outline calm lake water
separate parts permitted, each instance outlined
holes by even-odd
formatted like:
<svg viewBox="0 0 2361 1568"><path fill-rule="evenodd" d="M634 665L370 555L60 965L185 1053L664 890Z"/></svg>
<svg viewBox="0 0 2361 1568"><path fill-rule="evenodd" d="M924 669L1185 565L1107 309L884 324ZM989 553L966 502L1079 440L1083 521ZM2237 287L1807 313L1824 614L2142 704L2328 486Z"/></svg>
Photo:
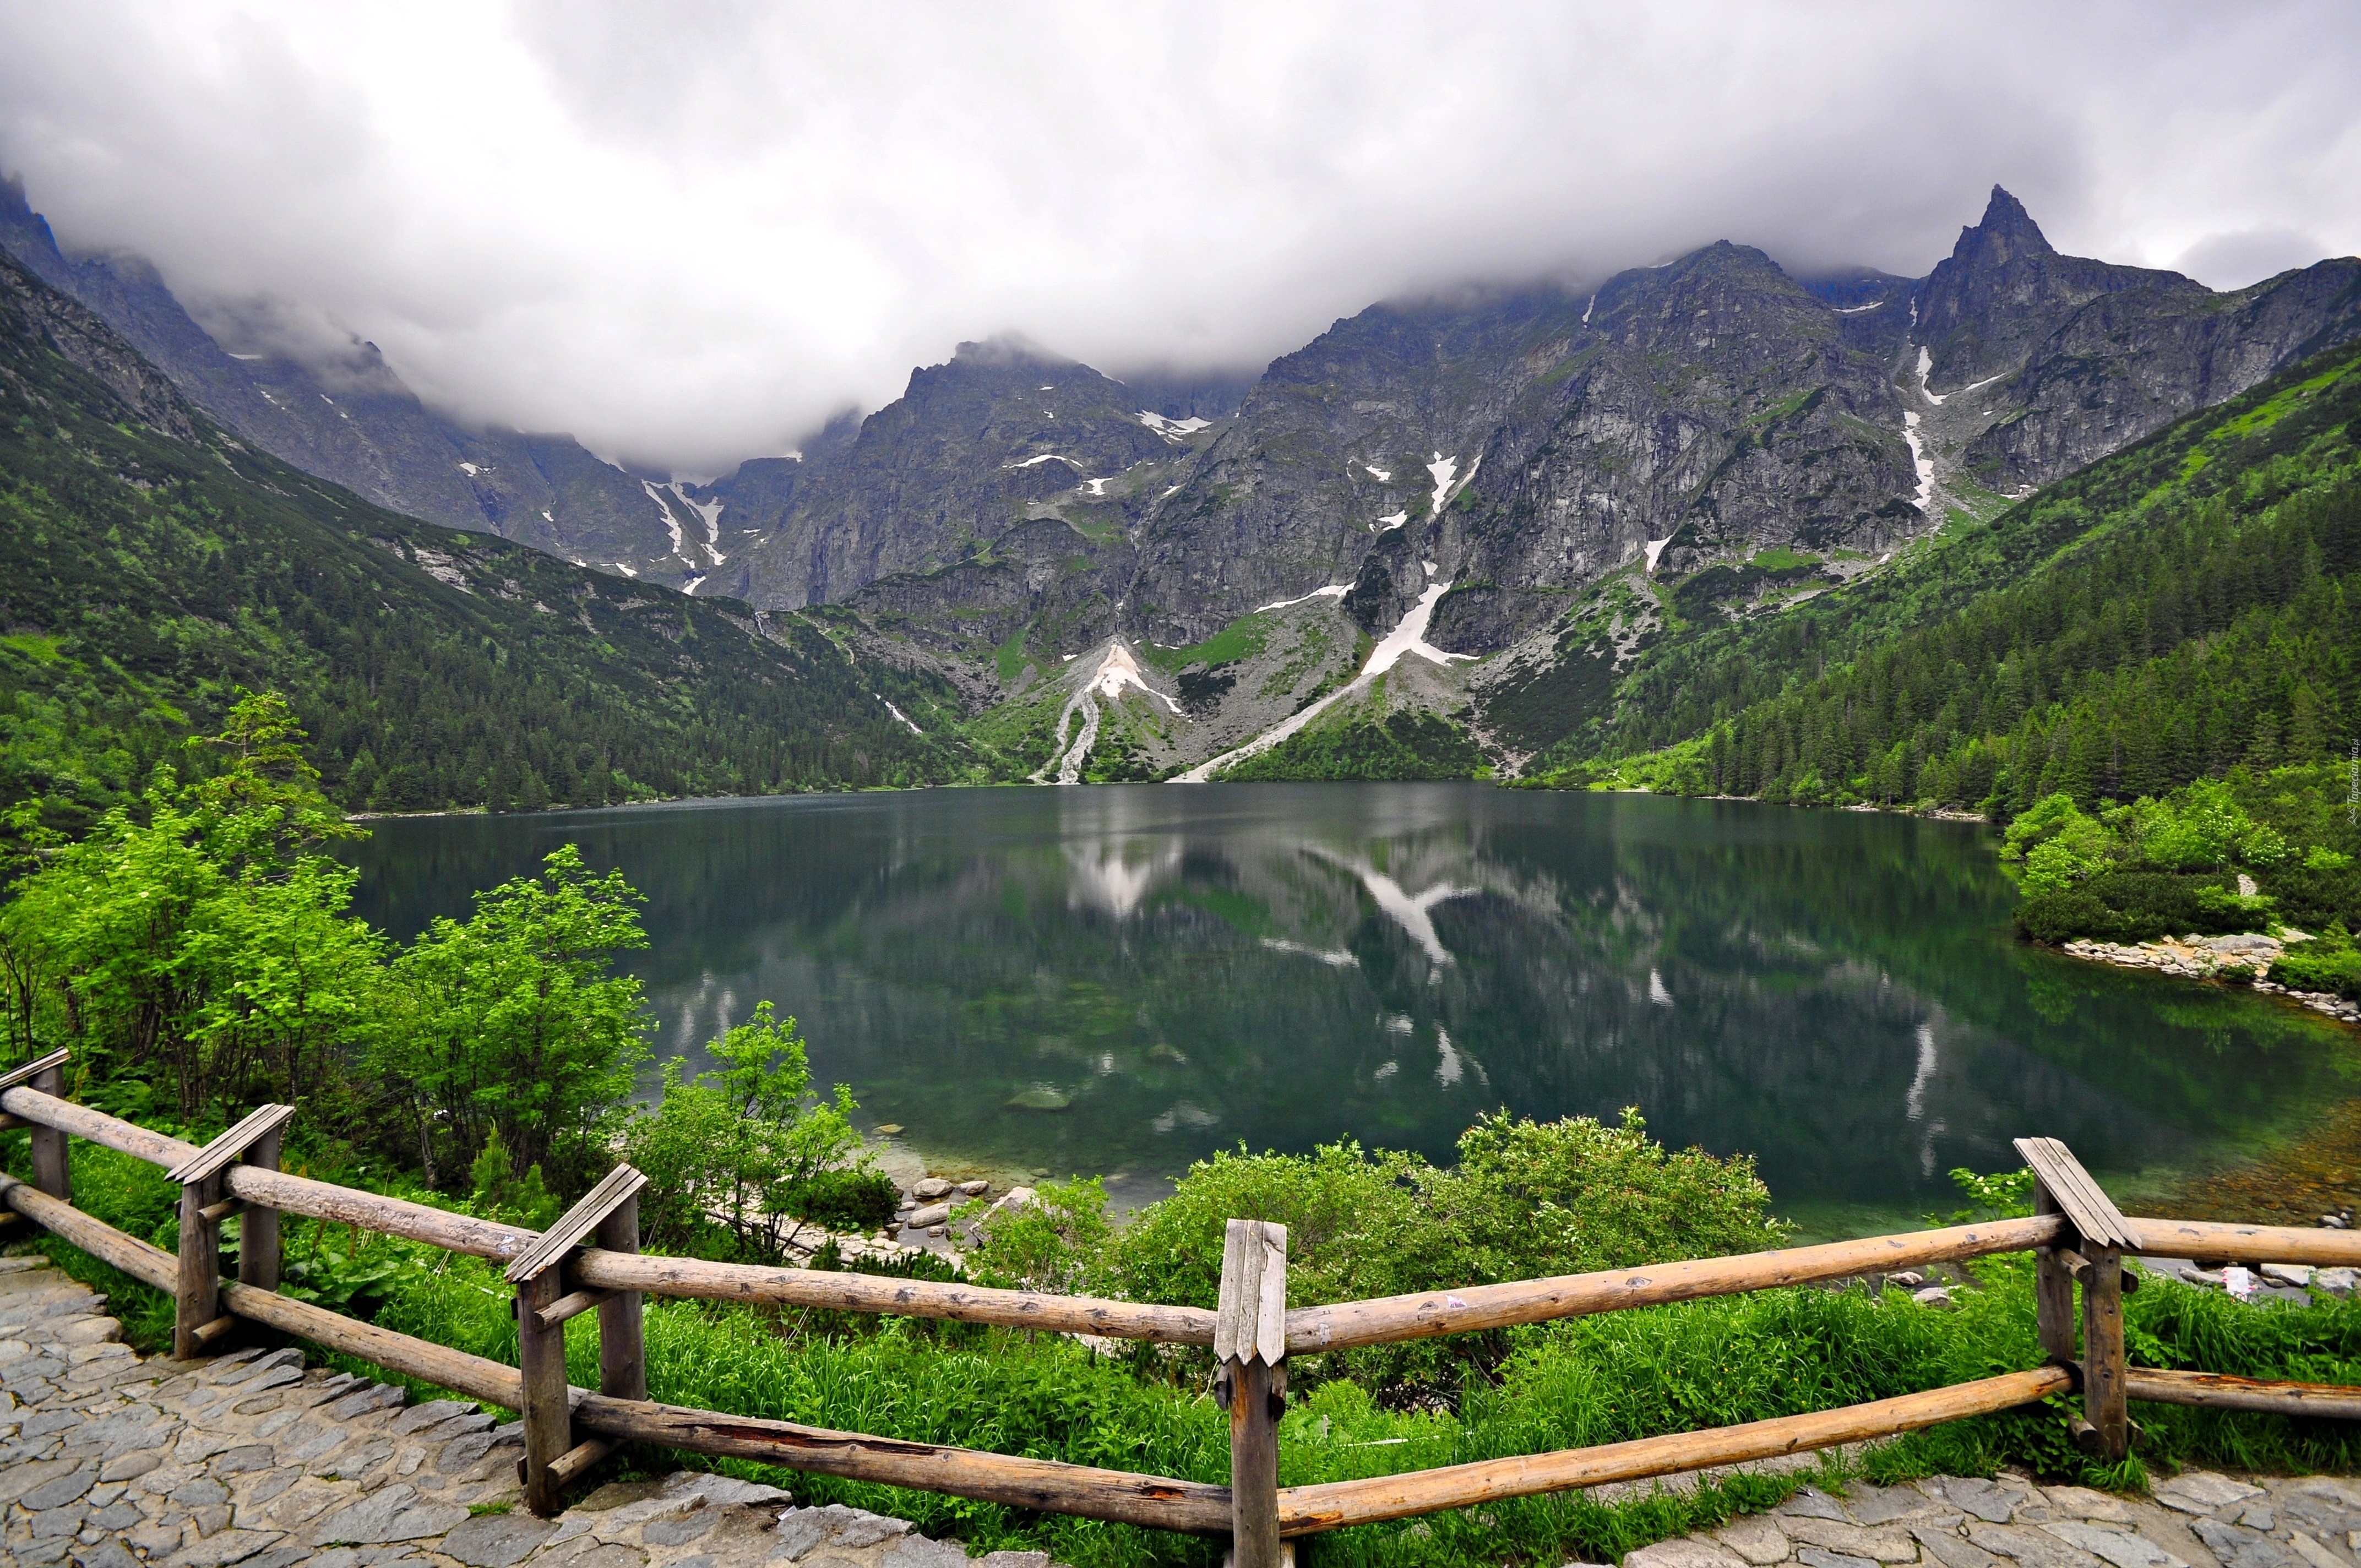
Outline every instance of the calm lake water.
<svg viewBox="0 0 2361 1568"><path fill-rule="evenodd" d="M704 803L582 813L381 821L361 851L360 913L403 938L568 839L642 890L652 946L631 962L646 985L658 1055L690 1054L767 998L800 1018L819 1080L850 1083L869 1124L894 1123L928 1157L1008 1170L1116 1174L1135 1199L1216 1146L1300 1150L1344 1137L1444 1157L1475 1115L1499 1106L1539 1118L1639 1106L1664 1141L1755 1155L1782 1210L1827 1234L1952 1207L1949 1168L2014 1168L2013 1136L2060 1136L2123 1198L2256 1148L2360 1090L2346 1030L2264 998L2068 960L2010 938L2011 890L1981 828L1900 817L1637 796L1527 793L1457 784L1277 784L957 790Z"/></svg>

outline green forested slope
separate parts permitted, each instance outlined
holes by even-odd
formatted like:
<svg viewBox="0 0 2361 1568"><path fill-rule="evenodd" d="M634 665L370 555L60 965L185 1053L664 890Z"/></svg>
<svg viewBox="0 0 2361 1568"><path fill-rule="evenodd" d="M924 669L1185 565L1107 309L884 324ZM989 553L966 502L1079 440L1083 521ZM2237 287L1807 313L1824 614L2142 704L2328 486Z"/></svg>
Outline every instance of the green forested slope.
<svg viewBox="0 0 2361 1568"><path fill-rule="evenodd" d="M2053 791L2083 800L2154 794L2241 763L2264 768L2318 761L2342 751L2361 711L2361 351L2338 349L2099 464L1994 521L1927 543L1885 576L1773 618L1666 641L1621 684L1613 710L1555 749L1532 773L1558 785L1616 778L1683 793L1721 793L1809 803L1886 802L1982 806L2010 816Z"/></svg>
<svg viewBox="0 0 2361 1568"><path fill-rule="evenodd" d="M756 617L737 601L702 601L590 572L511 543L401 518L243 446L211 425L95 317L0 258L0 804L41 796L52 819L70 826L129 790L189 733L211 730L236 686L283 690L311 729L328 791L346 806L519 806L932 782L967 773L965 748L943 740L958 713L948 685L851 657L806 620ZM927 733L894 718L888 699Z"/></svg>

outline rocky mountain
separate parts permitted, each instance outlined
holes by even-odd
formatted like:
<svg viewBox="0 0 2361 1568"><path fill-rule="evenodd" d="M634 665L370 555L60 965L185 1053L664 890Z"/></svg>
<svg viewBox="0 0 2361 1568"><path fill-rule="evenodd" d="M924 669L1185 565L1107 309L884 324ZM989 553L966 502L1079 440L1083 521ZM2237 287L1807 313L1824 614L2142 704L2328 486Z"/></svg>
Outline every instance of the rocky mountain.
<svg viewBox="0 0 2361 1568"><path fill-rule="evenodd" d="M1371 308L1277 362L1151 493L1135 487L1096 518L1044 496L1018 521L965 499L925 525L957 549L856 589L848 605L873 630L986 666L1040 754L1079 777L1150 776L1183 768L1306 777L1356 754L1383 776L1467 752L1389 716L1424 713L1510 762L1580 723L1637 653L1666 637L1782 611L1868 576L1939 529L1979 527L2037 488L2361 331L2356 261L2334 260L2224 294L2177 275L2059 255L2014 197L1996 188L1984 216L1926 280L1864 269L1793 279L1762 252L1725 242L1580 293L1553 287ZM907 400L889 411L906 439L929 415ZM1328 652L1357 637L1365 663L1335 668ZM1077 759L1086 703L1100 762Z"/></svg>
<svg viewBox="0 0 2361 1568"><path fill-rule="evenodd" d="M150 264L126 254L67 256L16 181L0 183L0 247L41 280L93 310L218 422L270 454L404 515L522 541L581 565L681 587L708 575L739 547L739 535L721 530L715 509L666 479L631 474L588 453L569 436L469 426L425 408L371 344L355 341L330 364L308 364L272 355L236 356L225 351L187 312Z"/></svg>
<svg viewBox="0 0 2361 1568"><path fill-rule="evenodd" d="M1912 367L1931 400L1974 393L1975 420L1957 433L1966 470L1987 488L2013 491L2060 478L2189 413L2234 397L2288 365L2361 333L2361 259L2334 258L2224 294L2172 272L2118 266L2058 254L2017 200L1996 186L1982 222L1963 231L1952 256L1938 263L1919 292L1913 336L1926 353Z"/></svg>
<svg viewBox="0 0 2361 1568"><path fill-rule="evenodd" d="M211 729L238 687L283 692L309 729L326 787L344 805L388 808L604 803L679 794L740 794L989 777L994 762L956 738L960 695L939 676L852 652L812 620L653 590L479 532L460 532L396 514L299 470L224 430L98 314L0 256L0 805L37 799L50 822L69 827L135 795L156 762L203 769L181 742Z"/></svg>
<svg viewBox="0 0 2361 1568"><path fill-rule="evenodd" d="M841 417L794 455L754 457L710 486L623 473L563 437L467 430L423 407L366 344L334 367L224 355L141 263L61 255L16 192L0 199L0 242L113 323L189 395L256 444L394 507L699 595L729 594L777 611L827 606L833 636L951 680L1032 765L1071 755L1087 704L1128 775L1205 765L1246 744L1280 772L1345 753L1317 736L1336 725L1378 724L1406 701L1511 762L1573 729L1646 645L1839 593L1943 529L1981 526L2038 488L2361 330L2361 261L2331 260L2224 294L2177 274L2059 255L2015 198L1995 187L1985 212L1925 279L1857 269L1797 278L1760 250L1726 242L1581 290L1551 284L1375 304L1243 383L1154 373L1125 382L1013 338L965 344L881 411ZM1147 705L1136 736L1108 705ZM1374 674L1362 663L1399 641L1400 662ZM1460 756L1421 730L1411 753Z"/></svg>
<svg viewBox="0 0 2361 1568"><path fill-rule="evenodd" d="M792 473L769 464L748 465L710 491L723 502L722 514L760 539L718 582L757 601L784 608L837 600L896 572L930 572L968 558L1012 529L1050 516L1069 496L1101 501L1137 488L1140 468L1165 463L1203 421L1166 419L1119 381L1016 340L961 344L950 363L914 370L904 397L862 422L852 438L813 454Z"/></svg>

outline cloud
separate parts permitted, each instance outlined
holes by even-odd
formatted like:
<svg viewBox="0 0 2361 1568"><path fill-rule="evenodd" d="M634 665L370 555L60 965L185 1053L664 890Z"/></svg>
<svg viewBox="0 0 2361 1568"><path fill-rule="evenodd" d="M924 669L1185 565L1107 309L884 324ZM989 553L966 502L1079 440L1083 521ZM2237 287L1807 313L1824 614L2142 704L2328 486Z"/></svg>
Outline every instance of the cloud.
<svg viewBox="0 0 2361 1568"><path fill-rule="evenodd" d="M1099 366L1255 367L1380 297L1550 273L1580 282L1724 236L1760 245L1799 269L1860 262L1916 275L1942 256L1997 179L2022 196L2060 247L2126 260L2239 270L2284 264L2307 235L2333 252L2361 248L2361 28L2339 4L2246 6L2231 20L2199 6L1440 5L796 5L125 4L0 7L0 154L71 245L139 250L211 321L281 343L368 337L425 397L468 415L576 433L598 450L693 472L786 446L850 399L874 407L957 342L1014 330Z"/></svg>
<svg viewBox="0 0 2361 1568"><path fill-rule="evenodd" d="M2283 226L2211 234L2189 248L2173 264L2173 269L2217 289L2237 289L2291 269L2303 268L2323 258L2324 247L2311 236Z"/></svg>

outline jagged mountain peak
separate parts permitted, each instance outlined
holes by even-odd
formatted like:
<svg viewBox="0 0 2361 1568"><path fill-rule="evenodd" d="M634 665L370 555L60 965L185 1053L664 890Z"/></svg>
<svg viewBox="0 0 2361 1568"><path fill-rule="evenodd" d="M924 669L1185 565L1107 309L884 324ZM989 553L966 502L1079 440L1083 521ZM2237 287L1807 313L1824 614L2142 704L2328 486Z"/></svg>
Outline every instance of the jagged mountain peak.
<svg viewBox="0 0 2361 1568"><path fill-rule="evenodd" d="M965 341L956 345L953 361L976 367L999 368L1031 367L1051 369L1074 368L1078 362L1049 350L1020 333L1005 332L981 341Z"/></svg>
<svg viewBox="0 0 2361 1568"><path fill-rule="evenodd" d="M1969 264L2003 265L2020 257L2058 255L2022 202L1996 182L1991 192L1986 210L1976 225L1963 227L1953 253L1954 259Z"/></svg>

